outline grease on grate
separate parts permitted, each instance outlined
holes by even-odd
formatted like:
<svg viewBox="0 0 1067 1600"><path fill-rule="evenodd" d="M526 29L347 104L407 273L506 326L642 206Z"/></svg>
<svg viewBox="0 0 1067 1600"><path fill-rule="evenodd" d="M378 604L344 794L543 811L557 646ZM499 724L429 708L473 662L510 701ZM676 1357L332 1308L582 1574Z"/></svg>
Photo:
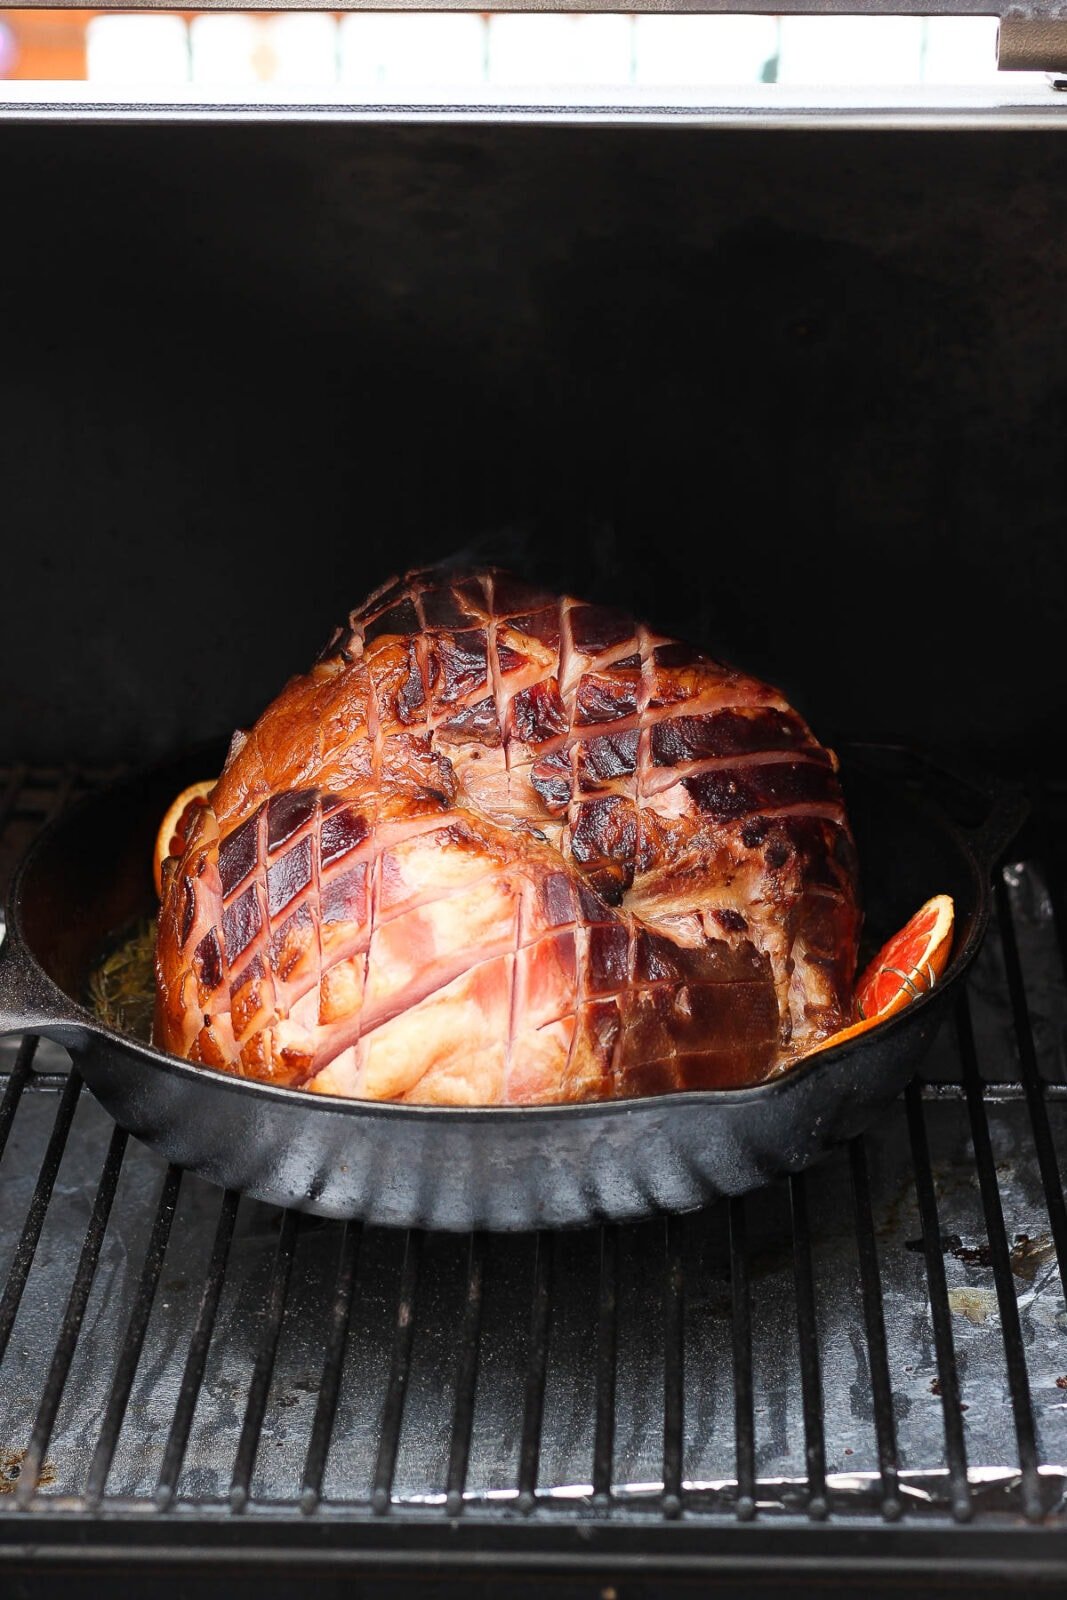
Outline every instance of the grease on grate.
<svg viewBox="0 0 1067 1600"><path fill-rule="evenodd" d="M25 1449L16 1450L0 1447L0 1496L14 1493L18 1485L22 1465L27 1453ZM42 1464L38 1479L38 1487L48 1486L56 1481L56 1469L51 1461L46 1460Z"/></svg>
<svg viewBox="0 0 1067 1600"><path fill-rule="evenodd" d="M155 993L154 962L156 923L154 918L144 917L121 935L92 971L88 985L88 995L92 1011L107 1025L146 1043L151 1043Z"/></svg>

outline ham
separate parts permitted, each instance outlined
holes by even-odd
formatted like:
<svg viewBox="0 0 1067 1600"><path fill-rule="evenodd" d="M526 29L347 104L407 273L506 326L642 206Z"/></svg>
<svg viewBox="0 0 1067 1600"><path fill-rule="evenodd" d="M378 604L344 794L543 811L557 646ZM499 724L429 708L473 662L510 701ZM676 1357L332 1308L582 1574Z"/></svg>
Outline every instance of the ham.
<svg viewBox="0 0 1067 1600"><path fill-rule="evenodd" d="M849 1021L859 928L855 855L834 760L778 691L613 610L544 592L496 569L455 576L431 568L389 584L354 611L310 672L291 681L247 734L236 735L218 783L196 815L181 855L166 862L157 947L156 1043L183 1058L253 1079L349 1097L448 1105L565 1102L761 1083Z"/></svg>

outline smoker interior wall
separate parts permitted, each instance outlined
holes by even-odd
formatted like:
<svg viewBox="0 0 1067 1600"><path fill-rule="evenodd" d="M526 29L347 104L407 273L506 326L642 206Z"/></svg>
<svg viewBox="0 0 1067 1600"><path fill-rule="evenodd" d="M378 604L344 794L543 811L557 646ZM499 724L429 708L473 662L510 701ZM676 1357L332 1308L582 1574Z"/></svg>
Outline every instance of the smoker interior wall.
<svg viewBox="0 0 1067 1600"><path fill-rule="evenodd" d="M4 244L0 253L0 476L3 526L0 756L142 758L247 721L290 672L304 666L337 618L395 567L466 547L490 550L578 590L618 599L783 683L823 731L922 738L1010 768L1064 769L1065 667L1063 500L1067 430L1067 147L1059 135L725 132L674 128L6 125L0 132Z"/></svg>

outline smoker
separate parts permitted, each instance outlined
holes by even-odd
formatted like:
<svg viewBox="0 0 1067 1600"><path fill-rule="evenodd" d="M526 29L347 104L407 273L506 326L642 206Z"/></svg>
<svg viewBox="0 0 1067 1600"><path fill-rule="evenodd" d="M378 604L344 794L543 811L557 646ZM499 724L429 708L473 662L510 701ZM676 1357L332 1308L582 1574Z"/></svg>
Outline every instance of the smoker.
<svg viewBox="0 0 1067 1600"><path fill-rule="evenodd" d="M272 1206L182 1171L111 1122L59 1045L29 1030L0 1045L0 1585L7 1594L286 1594L311 1581L332 1593L641 1596L659 1593L1051 1593L1067 1582L1067 1218L1062 1181L1067 1056L1063 479L1067 462L1067 221L1063 156L1067 27L1043 0L1022 0L1002 17L1001 64L1046 73L1038 85L941 95L738 96L670 104L493 107L31 103L2 106L0 454L3 584L0 828L3 878L48 819L118 776L226 742L324 642L337 619L395 569L465 553L628 607L782 685L821 734L927 752L899 775L964 829L982 823L990 792L1028 800L1028 819L994 866L991 926L922 1070L876 1125L806 1171L699 1210L589 1229L461 1233L343 1222ZM972 5L897 0L863 12L970 11ZM57 927L85 917L77 897L49 906Z"/></svg>

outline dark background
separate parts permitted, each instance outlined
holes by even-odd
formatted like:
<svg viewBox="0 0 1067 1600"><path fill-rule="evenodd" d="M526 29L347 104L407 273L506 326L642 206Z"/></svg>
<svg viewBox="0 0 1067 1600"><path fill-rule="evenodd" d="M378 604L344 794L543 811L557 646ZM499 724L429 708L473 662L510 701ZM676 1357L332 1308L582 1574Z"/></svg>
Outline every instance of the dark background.
<svg viewBox="0 0 1067 1600"><path fill-rule="evenodd" d="M394 568L462 549L498 555L585 594L618 600L783 684L823 733L918 738L1011 771L1067 772L1067 584L1063 500L1067 458L1067 145L1057 133L739 132L680 127L383 126L335 123L280 126L9 125L0 130L0 582L0 758L144 759L250 720L290 672L304 668L334 622Z"/></svg>

